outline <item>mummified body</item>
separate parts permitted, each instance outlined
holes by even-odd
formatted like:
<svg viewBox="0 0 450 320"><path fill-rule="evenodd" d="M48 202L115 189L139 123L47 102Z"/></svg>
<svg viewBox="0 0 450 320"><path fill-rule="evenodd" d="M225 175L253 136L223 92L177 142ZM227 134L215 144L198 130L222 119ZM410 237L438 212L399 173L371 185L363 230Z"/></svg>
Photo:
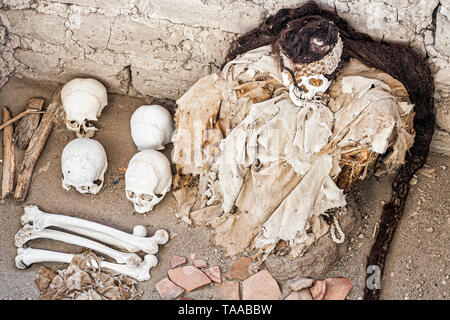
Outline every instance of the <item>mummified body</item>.
<svg viewBox="0 0 450 320"><path fill-rule="evenodd" d="M365 178L380 155L389 172L405 162L405 153L414 143L413 113L407 90L398 80L380 70L369 67L356 59L342 59L343 43L337 27L330 21L317 16L291 20L272 44L261 46L238 55L228 62L220 72L203 77L177 101L173 160L177 165L177 175L174 181L181 217L186 223L209 224L215 231L215 242L226 249L227 255L234 256L251 245L263 260L282 239L288 244L291 257L302 255L309 246L330 230L329 220L338 229L337 219L327 219L346 205L345 194L354 182Z"/></svg>

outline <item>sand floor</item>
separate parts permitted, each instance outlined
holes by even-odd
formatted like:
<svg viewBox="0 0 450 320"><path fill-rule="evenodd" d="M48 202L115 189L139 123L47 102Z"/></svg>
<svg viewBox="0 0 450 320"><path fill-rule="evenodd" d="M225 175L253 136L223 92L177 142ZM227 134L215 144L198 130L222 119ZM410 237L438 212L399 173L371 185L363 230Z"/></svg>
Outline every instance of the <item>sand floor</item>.
<svg viewBox="0 0 450 320"><path fill-rule="evenodd" d="M196 257L205 259L210 266L219 265L224 273L235 259L224 257L223 250L212 245L210 229L200 227L192 228L180 222L175 216L175 199L171 193L148 215L135 214L131 203L126 199L124 189L124 172L119 169L127 166L129 160L137 151L131 139L129 121L134 110L142 104L159 103L173 110L173 101L142 100L110 93L108 106L104 110L98 124L95 139L102 143L108 155L108 166L102 191L96 195L81 195L76 190L65 191L61 185L60 157L64 146L76 136L67 130L61 120L55 127L36 165L31 186L26 201L21 205L10 199L0 204L0 218L2 229L0 233L0 299L39 299L39 292L34 281L40 266L34 265L26 270L16 269L14 262L15 254L14 235L20 228L20 218L23 213L23 206L30 204L38 205L44 211L65 214L102 223L129 232L137 225L144 225L152 235L157 229L164 228L170 233L170 241L162 247L157 255L159 263L151 272L151 280L139 283L139 288L145 291L141 299L161 299L153 285L166 276L170 259L174 255L187 256L195 252ZM448 299L450 295L449 237L450 229L449 205L450 199L450 162L448 157L431 153L427 164L438 172L435 179L418 175L418 183L411 187L410 197L407 202L405 215L396 234L383 281L382 299ZM349 295L349 299L361 299L363 294L366 256L370 249L373 231L381 213L382 201L388 201L390 192L390 177L376 178L372 177L356 188L357 201L363 217L361 226L350 243L348 251L324 276L340 276L349 278L355 286ZM55 88L55 83L40 82L14 77L0 91L0 104L8 106L15 116L24 109L29 98L42 97L48 103ZM32 240L31 247L68 252L80 252L80 248L49 240ZM214 288L213 284L187 294L194 299L211 299ZM16 154L18 167L22 159L23 152ZM63 266L56 264L45 264L51 267L58 268ZM163 152L170 157L170 146ZM281 283L283 294L287 293L286 287Z"/></svg>

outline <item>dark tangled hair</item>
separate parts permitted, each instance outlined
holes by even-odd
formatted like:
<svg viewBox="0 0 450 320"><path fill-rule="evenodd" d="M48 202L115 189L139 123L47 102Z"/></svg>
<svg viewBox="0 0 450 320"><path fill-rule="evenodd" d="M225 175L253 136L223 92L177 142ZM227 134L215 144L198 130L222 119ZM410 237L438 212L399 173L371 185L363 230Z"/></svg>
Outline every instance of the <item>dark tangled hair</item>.
<svg viewBox="0 0 450 320"><path fill-rule="evenodd" d="M391 200L384 206L376 238L367 260L367 266L378 266L383 274L386 257L399 222L403 214L405 204L409 191L409 182L415 172L424 165L427 156L435 125L433 93L434 89L433 78L429 67L425 60L409 48L400 45L374 41L367 35L353 30L337 13L319 8L314 2L311 1L299 7L291 9L281 9L275 15L268 17L262 25L237 38L231 45L225 62L227 62L248 51L262 46L272 44L275 55L280 49L294 61L299 62L316 61L326 54L328 48L323 48L322 52L316 48L309 46L311 38L327 39L328 43L333 44L333 27L337 30L344 44L343 59L355 58L367 65L382 70L402 82L408 92L411 101L414 105L414 129L416 133L414 144L406 155L405 162L398 170L392 184L392 191ZM370 289L366 285L365 294L365 299L378 299L380 294L380 288ZM326 34L327 29L331 34Z"/></svg>

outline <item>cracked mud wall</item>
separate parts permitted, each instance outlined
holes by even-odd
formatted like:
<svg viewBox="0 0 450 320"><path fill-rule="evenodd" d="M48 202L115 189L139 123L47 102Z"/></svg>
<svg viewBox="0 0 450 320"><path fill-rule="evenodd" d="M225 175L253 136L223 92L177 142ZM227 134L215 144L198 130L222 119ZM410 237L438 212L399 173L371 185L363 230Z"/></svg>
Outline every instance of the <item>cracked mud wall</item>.
<svg viewBox="0 0 450 320"><path fill-rule="evenodd" d="M224 59L228 46L234 38L258 25L269 15L284 7L299 6L307 1L277 0L50 0L0 0L0 87L6 81L13 71L27 77L65 82L77 76L92 76L104 82L109 92L133 95L149 95L175 99L179 97L203 75L218 70ZM438 129L432 145L434 151L450 154L450 32L450 0L394 0L389 2L380 0L316 0L323 8L333 8L357 30L367 33L376 39L391 42L399 42L410 46L429 61L435 78L437 118Z"/></svg>

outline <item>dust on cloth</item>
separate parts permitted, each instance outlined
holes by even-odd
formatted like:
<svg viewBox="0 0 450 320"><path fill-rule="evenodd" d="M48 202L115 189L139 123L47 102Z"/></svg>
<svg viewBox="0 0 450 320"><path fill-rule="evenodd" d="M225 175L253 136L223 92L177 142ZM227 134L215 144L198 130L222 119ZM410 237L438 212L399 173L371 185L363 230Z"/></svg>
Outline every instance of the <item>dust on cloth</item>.
<svg viewBox="0 0 450 320"><path fill-rule="evenodd" d="M36 282L41 294L40 300L134 300L142 294L136 288L137 281L123 275L113 273L106 269L99 270L92 267L89 261L93 259L99 262L98 258L93 252L89 252L75 255L69 266L65 269L54 271L42 265L36 277Z"/></svg>
<svg viewBox="0 0 450 320"><path fill-rule="evenodd" d="M259 256L266 257L280 240L286 241L291 248L290 255L294 257L303 254L308 247L329 230L323 217L333 209L346 206L344 190L356 180L365 177L368 167L373 164L379 154L389 153L383 160L390 171L403 162L406 152L413 143L412 109L407 92L401 83L385 73L366 66L353 58L343 66L328 92L298 107L291 101L287 87L283 85L280 68L271 51L271 46L265 46L250 51L229 62L220 72L203 77L186 92L177 102L173 160L177 166L177 174L199 176L199 183L176 191L175 196L180 205L190 203L188 207L184 206L180 217L187 223L208 224L215 230L215 244L224 247L228 256L234 256L249 246L257 250ZM356 165L354 159L361 159Z"/></svg>

